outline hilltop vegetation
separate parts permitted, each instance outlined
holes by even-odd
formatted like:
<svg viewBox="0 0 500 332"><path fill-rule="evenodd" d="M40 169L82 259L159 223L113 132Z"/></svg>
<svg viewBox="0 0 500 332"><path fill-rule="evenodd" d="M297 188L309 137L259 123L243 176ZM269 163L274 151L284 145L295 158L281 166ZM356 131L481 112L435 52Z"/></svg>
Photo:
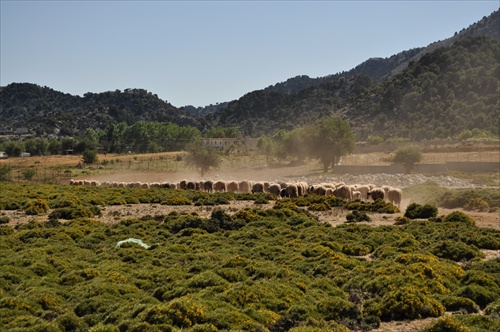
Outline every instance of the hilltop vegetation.
<svg viewBox="0 0 500 332"><path fill-rule="evenodd" d="M82 97L61 93L50 88L27 83L14 83L0 89L1 113L3 121L2 126L4 133L17 128L24 127L37 135L76 136L88 129L104 129L110 124L115 124L123 122L129 125L142 121L172 122L180 125L201 126L198 120L143 89L131 89L111 91L100 93L87 93Z"/></svg>
<svg viewBox="0 0 500 332"><path fill-rule="evenodd" d="M471 37L458 42L452 46L440 49L424 56L417 62L412 63L404 72L380 83L366 76L342 77L334 81L290 95L262 90L250 93L238 100L230 103L227 108L208 116L209 121L226 126L237 126L244 132L251 135L258 135L271 132L277 129L285 129L289 130L318 118L334 115L339 115L349 120L358 137L364 139L371 135L379 135L385 137L403 137L418 141L424 139L455 137L463 131L477 129L486 131L494 135L498 135L499 103L498 94L500 63L497 55L500 51L500 43L484 37Z"/></svg>

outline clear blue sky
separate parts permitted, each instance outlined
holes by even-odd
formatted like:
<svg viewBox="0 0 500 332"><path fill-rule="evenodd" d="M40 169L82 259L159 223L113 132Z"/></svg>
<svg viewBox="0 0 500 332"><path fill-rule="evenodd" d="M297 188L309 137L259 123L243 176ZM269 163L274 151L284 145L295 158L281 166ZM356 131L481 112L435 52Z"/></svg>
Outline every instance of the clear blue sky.
<svg viewBox="0 0 500 332"><path fill-rule="evenodd" d="M499 0L483 1L251 1L14 1L0 0L0 85L4 86L14 82L28 82L50 87L58 91L78 95L130 88L143 88L178 107L186 105L203 106L236 99L251 91L261 89L298 75L318 77L349 70L371 57L387 57L408 49L425 46L448 37L487 16L499 8Z"/></svg>

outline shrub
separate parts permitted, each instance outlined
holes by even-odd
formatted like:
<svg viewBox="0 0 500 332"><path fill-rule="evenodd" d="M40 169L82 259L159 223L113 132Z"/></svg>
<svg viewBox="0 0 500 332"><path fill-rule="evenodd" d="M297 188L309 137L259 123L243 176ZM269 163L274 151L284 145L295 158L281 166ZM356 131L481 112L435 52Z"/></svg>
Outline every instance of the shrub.
<svg viewBox="0 0 500 332"><path fill-rule="evenodd" d="M390 202L386 202L381 199L378 199L374 202L361 202L357 201L349 203L345 206L346 209L351 210L366 211L391 214L399 212L399 209Z"/></svg>
<svg viewBox="0 0 500 332"><path fill-rule="evenodd" d="M54 209L49 215L49 219L64 219L68 220L80 218L93 218L94 214L91 209L87 208L83 206L79 205L80 206L75 206L71 207Z"/></svg>
<svg viewBox="0 0 500 332"><path fill-rule="evenodd" d="M469 298L483 308L490 303L498 299L500 294L489 289L485 287L473 284L459 288L454 294L461 297Z"/></svg>
<svg viewBox="0 0 500 332"><path fill-rule="evenodd" d="M371 251L370 247L365 246L361 244L355 243L346 243L342 248L342 252L347 255L354 256L363 256L369 254Z"/></svg>
<svg viewBox="0 0 500 332"><path fill-rule="evenodd" d="M330 205L329 207L328 203L324 202L325 203L314 203L309 205L308 210L313 211L326 211L330 210Z"/></svg>
<svg viewBox="0 0 500 332"><path fill-rule="evenodd" d="M471 330L462 323L452 316L447 316L439 319L432 323L427 327L422 330L422 332L471 332Z"/></svg>
<svg viewBox="0 0 500 332"><path fill-rule="evenodd" d="M486 306L485 311L484 309L485 314L493 316L500 316L500 300L495 300L497 301L493 302Z"/></svg>
<svg viewBox="0 0 500 332"><path fill-rule="evenodd" d="M82 319L76 316L72 311L68 313L58 317L55 321L58 327L63 331L87 331L88 327Z"/></svg>
<svg viewBox="0 0 500 332"><path fill-rule="evenodd" d="M326 200L330 207L339 207L344 206L346 202L344 199L333 196L328 196Z"/></svg>
<svg viewBox="0 0 500 332"><path fill-rule="evenodd" d="M447 311L460 311L464 310L468 313L475 313L479 312L479 306L475 302L468 298L460 297L450 295L446 295L440 298L441 303L444 305Z"/></svg>
<svg viewBox="0 0 500 332"><path fill-rule="evenodd" d="M204 323L205 315L205 308L200 304L187 297L182 297L184 298L175 299L167 305L167 316L170 318L174 325L181 327L190 327L198 323Z"/></svg>
<svg viewBox="0 0 500 332"><path fill-rule="evenodd" d="M359 309L356 305L340 297L333 296L321 301L317 305L317 311L323 315L325 320L339 320L342 318L348 318L355 319L359 318L360 314Z"/></svg>
<svg viewBox="0 0 500 332"><path fill-rule="evenodd" d="M379 304L380 316L381 319L387 321L391 320L418 319L428 317L437 317L445 313L445 307L436 300L429 297L418 290L419 289L408 287L402 287L395 290L391 291L384 295Z"/></svg>
<svg viewBox="0 0 500 332"><path fill-rule="evenodd" d="M458 222L465 223L469 225L475 225L475 221L468 216L464 213L460 211L455 211L445 216L443 220L445 222Z"/></svg>
<svg viewBox="0 0 500 332"><path fill-rule="evenodd" d="M36 170L32 168L27 168L29 169L24 169L22 172L23 178L28 181L31 181L36 174L37 172Z"/></svg>
<svg viewBox="0 0 500 332"><path fill-rule="evenodd" d="M10 177L11 167L8 165L3 165L1 166L0 167L0 181L10 181Z"/></svg>
<svg viewBox="0 0 500 332"><path fill-rule="evenodd" d="M240 210L233 215L233 220L242 220L247 223L251 222L252 221L256 221L262 219L262 216L257 213L257 211L249 208L245 208L245 209Z"/></svg>
<svg viewBox="0 0 500 332"><path fill-rule="evenodd" d="M176 195L172 197L168 197L160 203L163 205L192 205L193 203L191 200L185 197L177 195Z"/></svg>
<svg viewBox="0 0 500 332"><path fill-rule="evenodd" d="M407 217L403 216L397 216L399 217L395 218L395 222L394 225L403 225L407 224L411 222L411 219Z"/></svg>
<svg viewBox="0 0 500 332"><path fill-rule="evenodd" d="M0 225L2 224L6 224L10 222L10 218L7 216L4 216L0 217Z"/></svg>
<svg viewBox="0 0 500 332"><path fill-rule="evenodd" d="M348 214L347 213L346 218L347 222L356 222L367 221L371 221L371 217L369 216L364 212L360 212L357 210L355 210Z"/></svg>
<svg viewBox="0 0 500 332"><path fill-rule="evenodd" d="M464 209L467 210L475 210L485 212L489 211L490 208L488 203L482 199L478 198L474 198L464 205Z"/></svg>
<svg viewBox="0 0 500 332"><path fill-rule="evenodd" d="M49 209L49 207L46 201L42 199L34 199L36 200L31 200L27 202L24 208L25 213L28 215L38 215L46 213Z"/></svg>
<svg viewBox="0 0 500 332"><path fill-rule="evenodd" d="M438 211L436 207L428 204L424 205L423 206L416 203L411 203L407 208L405 212L404 216L410 219L426 219L436 217Z"/></svg>
<svg viewBox="0 0 500 332"><path fill-rule="evenodd" d="M483 258L484 254L478 249L474 246L470 246L460 241L450 240L442 240L444 241L439 241L435 244L428 250L437 257L449 259L458 262L464 260L470 260L474 258Z"/></svg>

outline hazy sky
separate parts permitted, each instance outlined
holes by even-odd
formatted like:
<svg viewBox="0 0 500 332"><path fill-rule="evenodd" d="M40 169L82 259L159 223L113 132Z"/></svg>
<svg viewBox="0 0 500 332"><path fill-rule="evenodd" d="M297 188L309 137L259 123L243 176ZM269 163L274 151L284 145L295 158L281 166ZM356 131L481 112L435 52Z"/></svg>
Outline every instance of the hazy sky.
<svg viewBox="0 0 500 332"><path fill-rule="evenodd" d="M499 0L483 1L268 1L0 1L0 85L4 86L14 82L30 82L75 95L131 88L143 88L178 107L186 105L203 106L236 99L251 91L261 89L298 75L318 77L349 70L371 57L387 57L408 49L425 46L448 37L487 16L499 8Z"/></svg>

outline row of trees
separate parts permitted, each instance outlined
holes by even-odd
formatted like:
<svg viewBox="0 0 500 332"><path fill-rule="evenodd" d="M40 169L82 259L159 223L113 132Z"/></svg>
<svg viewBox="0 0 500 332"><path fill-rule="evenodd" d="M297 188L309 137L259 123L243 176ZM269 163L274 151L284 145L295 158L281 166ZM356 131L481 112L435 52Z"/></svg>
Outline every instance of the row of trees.
<svg viewBox="0 0 500 332"><path fill-rule="evenodd" d="M81 139L67 138L60 140L54 138L49 140L41 138L15 142L8 142L0 144L0 149L4 149L8 155L15 156L23 152L28 152L34 155L59 154L66 150L72 150L76 153L81 154L85 163L92 163L97 161L97 147L101 146L107 152L123 152L132 149L135 153L188 150L189 154L186 160L188 164L200 170L202 176L212 167L217 167L220 163L222 155L219 148L202 146L201 133L194 127L181 127L171 123L145 122L139 122L131 126L121 123L117 125L111 125L103 131L87 130ZM351 130L349 122L338 117L329 117L290 131L280 130L269 136L261 136L258 141L258 148L266 157L268 165L273 157L279 160L294 159L300 163L306 158L319 159L326 173L343 156L352 152L355 146L355 137ZM421 159L421 151L413 146L397 151L394 162L403 164L408 172L412 170L413 165ZM240 134L233 128L217 127L206 133L210 137L233 137Z"/></svg>
<svg viewBox="0 0 500 332"><path fill-rule="evenodd" d="M199 141L202 136L209 137L239 137L239 132L234 128L215 127L209 130L203 135L197 128L189 126L180 126L167 122L163 123L157 122L137 122L131 126L123 122L118 124L111 124L103 130L88 129L82 136L78 137L53 138L49 139L43 138L31 138L21 141L8 141L0 143L0 150L5 152L10 156L20 156L21 153L26 152L32 155L58 155L70 150L76 154L81 154L85 151L96 151L100 148L103 152L116 153L124 153L130 151L137 153L149 153L184 150L192 142Z"/></svg>

